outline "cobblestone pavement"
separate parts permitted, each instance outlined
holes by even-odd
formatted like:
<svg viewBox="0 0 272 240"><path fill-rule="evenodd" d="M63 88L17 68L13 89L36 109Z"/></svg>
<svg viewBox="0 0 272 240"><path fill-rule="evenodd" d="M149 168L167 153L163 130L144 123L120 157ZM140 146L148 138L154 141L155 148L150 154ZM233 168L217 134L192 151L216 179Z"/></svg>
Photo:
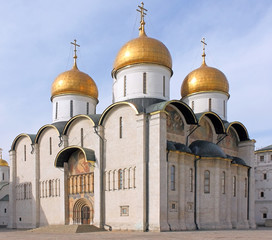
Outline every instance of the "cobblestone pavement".
<svg viewBox="0 0 272 240"><path fill-rule="evenodd" d="M0 229L0 239L3 240L41 240L83 240L90 239L94 240L113 239L123 240L129 239L138 240L161 240L173 240L177 239L182 240L212 240L216 239L225 240L234 240L238 239L253 240L263 240L272 239L272 228L267 229L263 229L253 230L241 230L207 231L195 231L173 232L152 233L152 232L145 233L141 232L103 232L81 233L75 233L71 234L63 233L37 233L28 231L18 230Z"/></svg>

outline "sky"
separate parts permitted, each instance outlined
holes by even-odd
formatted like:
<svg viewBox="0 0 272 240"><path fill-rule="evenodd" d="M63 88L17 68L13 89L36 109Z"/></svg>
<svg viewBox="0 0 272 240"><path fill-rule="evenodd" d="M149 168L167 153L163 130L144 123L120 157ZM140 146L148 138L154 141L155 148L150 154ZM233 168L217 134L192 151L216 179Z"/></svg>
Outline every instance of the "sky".
<svg viewBox="0 0 272 240"><path fill-rule="evenodd" d="M73 60L73 46L69 43L75 39L80 46L78 53L78 68L92 77L98 86L99 94L99 103L97 107L97 113L102 113L104 109L112 103L112 85L111 72L114 60L121 47L130 40L137 37L140 17L136 9L140 2L135 0L45 0L17 0L5 1L1 0L0 6L0 148L3 148L3 159L9 161L9 151L14 138L21 133L35 134L44 125L52 122L51 86L54 80L59 74L72 68ZM272 96L271 92L272 86L271 70L272 66L272 52L271 48L272 38L272 0L263 0L144 0L144 6L148 11L145 18L147 35L163 42L169 50L172 57L174 74L171 80L170 99L180 99L180 88L183 80L187 74L201 65L202 45L200 41L204 36L207 42L206 51L206 61L207 65L218 68L226 75L230 86L230 98L228 102L228 122L239 121L246 126L251 139L256 139L256 149L272 144Z"/></svg>

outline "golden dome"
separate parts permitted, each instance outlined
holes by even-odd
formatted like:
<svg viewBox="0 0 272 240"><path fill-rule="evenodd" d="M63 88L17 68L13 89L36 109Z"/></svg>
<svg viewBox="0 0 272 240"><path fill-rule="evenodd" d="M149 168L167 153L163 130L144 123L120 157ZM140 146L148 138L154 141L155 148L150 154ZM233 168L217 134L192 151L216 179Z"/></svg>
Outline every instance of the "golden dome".
<svg viewBox="0 0 272 240"><path fill-rule="evenodd" d="M56 96L58 95L69 94L76 94L88 96L93 98L98 99L98 90L96 85L94 81L89 75L78 70L77 66L75 61L75 63L72 69L68 71L61 73L54 81L51 88L51 99Z"/></svg>
<svg viewBox="0 0 272 240"><path fill-rule="evenodd" d="M219 70L215 68L207 66L204 59L202 65L187 75L184 80L181 87L181 97L185 97L192 94L202 92L222 92L229 96L229 84L227 79L225 75Z"/></svg>
<svg viewBox="0 0 272 240"><path fill-rule="evenodd" d="M0 159L0 166L9 166L7 162L8 161L6 161L2 159Z"/></svg>
<svg viewBox="0 0 272 240"><path fill-rule="evenodd" d="M143 29L142 30L139 37L132 40L128 42L120 49L114 62L112 73L113 75L120 69L127 66L135 64L145 63L149 63L156 64L164 66L168 68L172 71L172 59L170 54L166 46L161 42L153 38L147 37Z"/></svg>

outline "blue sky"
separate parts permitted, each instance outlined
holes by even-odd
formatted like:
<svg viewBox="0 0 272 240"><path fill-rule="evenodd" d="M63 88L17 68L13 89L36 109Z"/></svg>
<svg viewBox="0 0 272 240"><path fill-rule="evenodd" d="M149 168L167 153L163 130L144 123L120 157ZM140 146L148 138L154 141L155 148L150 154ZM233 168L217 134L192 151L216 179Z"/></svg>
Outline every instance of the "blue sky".
<svg viewBox="0 0 272 240"><path fill-rule="evenodd" d="M80 70L89 74L95 81L99 90L99 101L97 112L101 113L111 102L112 80L110 75L115 57L119 49L128 41L138 36L138 30L140 17L136 9L141 1L129 0L117 0L113 1L105 0L14 0L10 1L1 1L0 6L0 87L0 147L4 149L3 158L9 160L8 152L14 138L21 133L36 133L41 126L51 122L52 108L50 98L51 84L60 73L70 69L72 65L73 48L70 43L76 38L80 46L78 53L78 66ZM272 79L271 75L272 61L271 41L272 37L272 0L171 0L167 1L157 0L145 0L145 6L148 10L146 18L146 32L148 36L158 39L167 46L172 56L174 74L171 80L171 99L180 99L180 87L185 76L191 71L200 66L201 62L202 46L200 42L201 38L205 36L207 44L206 53L206 61L208 65L220 69L227 76L230 86L230 99L228 103L228 121L241 121L247 128L252 139L256 139L258 148L272 144L272 128L270 121L272 114L270 103L272 103Z"/></svg>

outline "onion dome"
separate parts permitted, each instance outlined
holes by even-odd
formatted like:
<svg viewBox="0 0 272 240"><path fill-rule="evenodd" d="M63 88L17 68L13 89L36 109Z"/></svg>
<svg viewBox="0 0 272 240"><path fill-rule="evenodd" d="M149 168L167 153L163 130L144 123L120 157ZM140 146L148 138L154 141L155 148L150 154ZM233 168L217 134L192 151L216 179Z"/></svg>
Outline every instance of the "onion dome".
<svg viewBox="0 0 272 240"><path fill-rule="evenodd" d="M83 72L79 71L76 61L77 57L76 54L76 50L75 48L74 64L71 70L64 72L57 76L57 77L54 81L51 88L51 99L56 96L60 95L73 94L82 95L98 99L98 90L96 85L93 79L87 74ZM75 44L76 44L76 40L75 39Z"/></svg>
<svg viewBox="0 0 272 240"><path fill-rule="evenodd" d="M3 166L7 166L8 167L9 166L7 161L3 160L2 157L2 150L0 147L0 167Z"/></svg>
<svg viewBox="0 0 272 240"><path fill-rule="evenodd" d="M184 97L197 93L202 92L221 92L229 96L229 84L227 79L223 72L215 68L207 66L205 60L205 47L203 47L203 61L202 65L198 68L189 73L185 78L182 84L181 89L181 96Z"/></svg>
<svg viewBox="0 0 272 240"><path fill-rule="evenodd" d="M156 64L164 66L168 68L172 71L172 59L169 51L165 45L160 41L153 38L148 37L145 32L144 25L145 25L144 18L145 13L143 13L144 9L146 12L147 10L143 8L143 2L141 7L139 6L141 14L141 25L139 29L139 37L132 40L128 42L121 48L116 57L113 65L112 76L120 69L131 65L138 64L147 63Z"/></svg>

